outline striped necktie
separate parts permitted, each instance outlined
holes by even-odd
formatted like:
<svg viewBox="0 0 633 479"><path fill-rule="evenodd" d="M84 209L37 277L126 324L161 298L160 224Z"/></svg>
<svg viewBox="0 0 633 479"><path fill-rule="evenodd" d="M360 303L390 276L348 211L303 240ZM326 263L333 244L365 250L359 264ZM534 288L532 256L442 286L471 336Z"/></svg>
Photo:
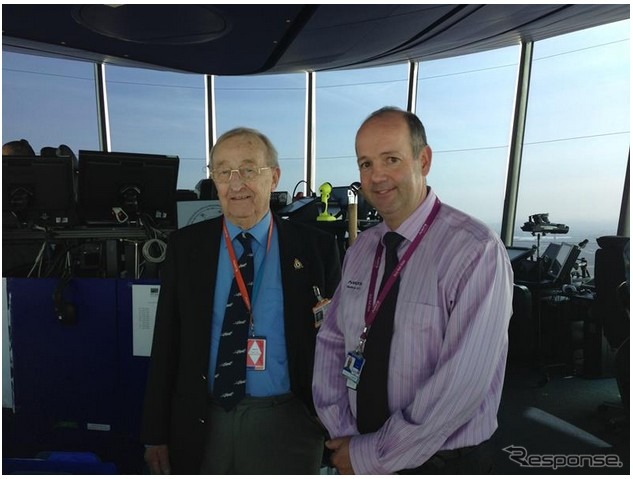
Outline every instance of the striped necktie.
<svg viewBox="0 0 633 479"><path fill-rule="evenodd" d="M215 375L213 396L226 411L233 409L245 395L246 375L246 351L249 325L250 321L249 313L238 287L236 279L234 277L225 311L225 316L219 345ZM250 296L252 291L254 272L254 265L251 244L252 236L248 233L241 233L236 237L244 247L244 251L238 261L241 274Z"/></svg>

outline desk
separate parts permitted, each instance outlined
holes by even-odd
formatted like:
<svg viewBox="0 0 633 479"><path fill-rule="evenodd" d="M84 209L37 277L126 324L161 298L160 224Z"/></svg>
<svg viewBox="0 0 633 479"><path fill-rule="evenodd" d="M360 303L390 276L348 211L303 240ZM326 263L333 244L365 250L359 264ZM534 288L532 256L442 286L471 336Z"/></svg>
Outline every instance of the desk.
<svg viewBox="0 0 633 479"><path fill-rule="evenodd" d="M595 312L596 304L596 293L592 290L575 293L570 296L574 304L583 309L585 315L585 319L583 325L583 350L584 354L583 371L583 376L590 378L611 377L615 375L614 362L615 354L611 349L604 334L602 321Z"/></svg>
<svg viewBox="0 0 633 479"><path fill-rule="evenodd" d="M38 277L38 269L42 276L55 276L55 261L60 252L67 252L76 276L102 278L137 278L141 277L154 278L158 277L158 268L153 264L149 264L147 269L142 275L139 266L142 261L141 247L149 238L146 230L141 227L82 227L63 229L36 230L32 229L3 229L3 277L26 277L35 263L43 244L48 244L42 259L42 267L35 270L31 277ZM160 233L166 238L172 230L161 230ZM47 275L47 270L52 270Z"/></svg>
<svg viewBox="0 0 633 479"><path fill-rule="evenodd" d="M591 289L581 288L580 292L576 291L563 292L562 288L552 286L551 282L516 281L517 283L528 287L532 293L533 305L533 318L535 334L532 340L535 352L534 365L544 368L545 372L553 367L564 370L565 374L591 376L595 374L597 348L596 341L601 339L602 331L597 331L591 315L595 294Z"/></svg>
<svg viewBox="0 0 633 479"><path fill-rule="evenodd" d="M542 332L543 356L545 361L563 368L566 373L576 375L582 374L583 366L583 324L582 309L578 309L572 298L557 290L546 296L541 297L542 319Z"/></svg>
<svg viewBox="0 0 633 479"><path fill-rule="evenodd" d="M613 355L604 337L601 324L594 314L595 298L595 291L588 289L579 292L559 293L554 296L542 298L544 335L550 335L549 342L551 356L570 366L574 374L581 375L585 377L607 377L612 375Z"/></svg>
<svg viewBox="0 0 633 479"><path fill-rule="evenodd" d="M3 242L13 242L29 240L34 241L42 241L48 238L54 240L85 239L123 239L138 240L147 239L147 233L145 229L141 227L80 227L64 229L50 229L46 231L40 230L15 228L17 229L3 229ZM173 230L160 230L166 234Z"/></svg>

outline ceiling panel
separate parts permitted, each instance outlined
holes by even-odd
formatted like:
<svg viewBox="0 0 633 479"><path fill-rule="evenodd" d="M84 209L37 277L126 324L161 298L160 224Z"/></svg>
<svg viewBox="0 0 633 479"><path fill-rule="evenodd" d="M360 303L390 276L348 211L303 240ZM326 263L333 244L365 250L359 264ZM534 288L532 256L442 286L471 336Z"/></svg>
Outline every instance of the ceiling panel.
<svg viewBox="0 0 633 479"><path fill-rule="evenodd" d="M387 5L94 5L6 5L2 6L4 50L122 65L219 75L235 75L344 69L450 57L514 45L522 41L536 41L586 28L629 18L630 5L545 5L539 4L487 5Z"/></svg>

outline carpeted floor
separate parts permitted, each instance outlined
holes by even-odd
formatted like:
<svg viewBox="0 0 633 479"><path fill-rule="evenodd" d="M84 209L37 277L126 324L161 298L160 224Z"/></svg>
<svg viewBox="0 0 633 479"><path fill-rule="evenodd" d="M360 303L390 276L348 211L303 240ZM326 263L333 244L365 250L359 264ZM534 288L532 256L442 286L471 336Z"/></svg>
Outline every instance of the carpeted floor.
<svg viewBox="0 0 633 479"><path fill-rule="evenodd" d="M552 374L547 382L542 382L543 376L533 369L527 368L508 367L499 414L499 427L492 440L495 450L495 474L630 474L630 432L628 419L622 422L613 421L619 417L625 417L624 410L618 407L621 403L615 378L587 379L582 377ZM11 443L13 418L9 411L3 410L3 457L27 457L34 451L21 451L17 445ZM132 471L142 467L142 450L128 462L135 465ZM617 406L605 408L600 406L608 402ZM332 470L324 469L323 474L333 474ZM126 471L126 467L119 465L120 472Z"/></svg>
<svg viewBox="0 0 633 479"><path fill-rule="evenodd" d="M543 376L533 369L508 367L499 415L499 428L494 437L496 456L495 474L630 474L630 436L629 421L622 408L615 378L588 379L581 377L552 375L547 382L542 381ZM604 407L604 403L612 403L616 407Z"/></svg>

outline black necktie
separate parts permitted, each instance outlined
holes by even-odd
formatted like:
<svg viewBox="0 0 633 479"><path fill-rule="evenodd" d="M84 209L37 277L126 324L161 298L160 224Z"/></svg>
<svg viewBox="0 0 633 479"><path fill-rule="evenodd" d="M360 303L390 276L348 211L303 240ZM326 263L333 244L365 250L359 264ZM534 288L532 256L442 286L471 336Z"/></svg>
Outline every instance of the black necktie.
<svg viewBox="0 0 633 479"><path fill-rule="evenodd" d="M227 302L218 352L214 383L214 397L226 411L230 411L245 396L246 374L246 354L248 331L250 320L248 311L238 287L236 279L234 278ZM254 272L253 255L251 248L251 241L252 236L248 233L240 233L237 238L242 244L245 250L238 261L241 274L248 291L250 298L252 289Z"/></svg>
<svg viewBox="0 0 633 479"><path fill-rule="evenodd" d="M388 401L387 382L390 350L393 331L393 325L400 278L397 277L381 306L368 333L364 349L364 356L365 360L357 390L357 425L360 433L368 433L377 431L390 416ZM394 232L387 232L384 237L384 242L386 247L385 260L385 268L381 284L381 289L398 262L397 249L404 237Z"/></svg>

